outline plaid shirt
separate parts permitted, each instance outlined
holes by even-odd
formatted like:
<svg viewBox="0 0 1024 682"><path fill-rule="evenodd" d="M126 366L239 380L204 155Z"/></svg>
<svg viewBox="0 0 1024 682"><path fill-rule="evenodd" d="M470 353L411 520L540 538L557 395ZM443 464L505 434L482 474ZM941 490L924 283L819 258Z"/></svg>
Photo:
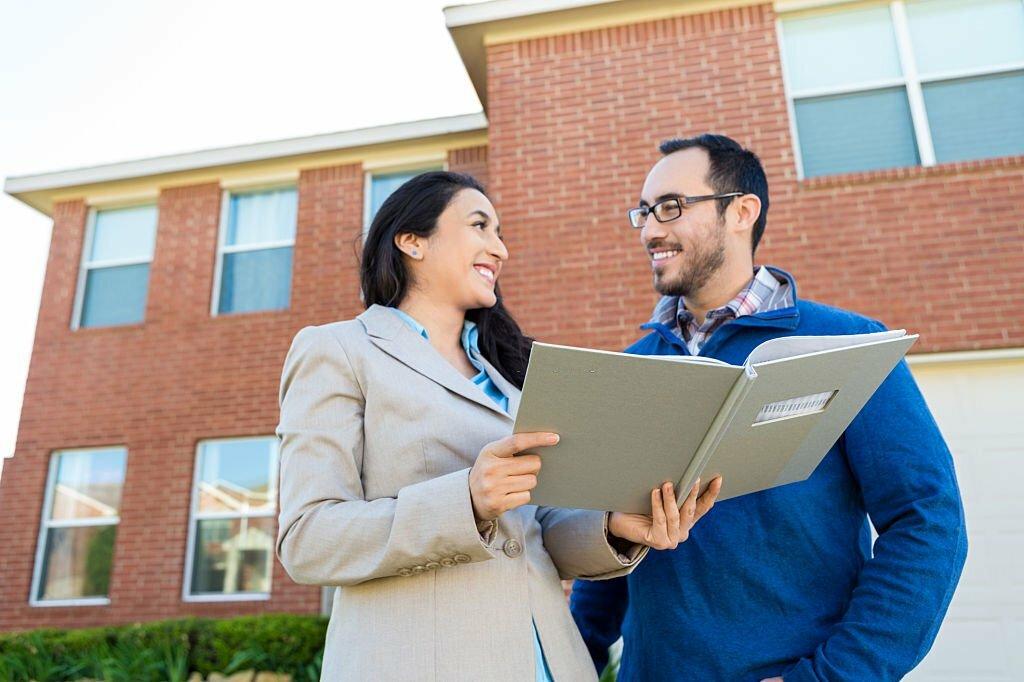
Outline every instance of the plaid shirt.
<svg viewBox="0 0 1024 682"><path fill-rule="evenodd" d="M685 342L691 354L697 355L715 331L729 321L745 315L774 310L794 305L794 299L788 283L780 282L766 266L759 266L755 269L753 278L739 294L723 306L709 311L703 323L699 325L694 316L686 307L683 297L664 296L656 306L651 321L669 327L673 333Z"/></svg>

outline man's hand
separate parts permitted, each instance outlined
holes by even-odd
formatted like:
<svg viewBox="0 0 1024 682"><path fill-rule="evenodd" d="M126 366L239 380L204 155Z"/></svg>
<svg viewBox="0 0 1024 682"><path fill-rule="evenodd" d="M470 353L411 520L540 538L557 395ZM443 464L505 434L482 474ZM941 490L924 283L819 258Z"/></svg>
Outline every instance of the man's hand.
<svg viewBox="0 0 1024 682"><path fill-rule="evenodd" d="M612 513L609 520L609 530L610 534L627 541L646 545L656 549L674 549L688 538L689 532L694 525L713 505L721 488L721 477L716 477L698 499L700 484L699 478L681 507L677 505L672 483L668 482L651 492L652 515Z"/></svg>

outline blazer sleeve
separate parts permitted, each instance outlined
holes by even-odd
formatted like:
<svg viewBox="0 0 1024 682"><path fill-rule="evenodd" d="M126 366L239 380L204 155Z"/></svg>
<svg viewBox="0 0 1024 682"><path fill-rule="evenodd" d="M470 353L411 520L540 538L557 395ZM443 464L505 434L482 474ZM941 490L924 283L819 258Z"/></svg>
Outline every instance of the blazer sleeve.
<svg viewBox="0 0 1024 682"><path fill-rule="evenodd" d="M599 511L578 510L549 507L537 507L536 517L542 528L542 535L545 548L563 579L580 577L592 580L601 580L626 575L642 560L649 548L641 545L630 545L623 554L610 544L607 525L608 513Z"/></svg>
<svg viewBox="0 0 1024 682"><path fill-rule="evenodd" d="M279 524L275 553L292 579L303 584L347 586L379 578L414 575L423 572L425 563L449 558L458 563L486 561L494 556L484 543L475 524L466 469L404 487L393 497L366 500L361 481L364 436L363 431L364 395L341 340L328 329L308 326L296 335L285 360L280 389L280 421L276 432L280 439Z"/></svg>

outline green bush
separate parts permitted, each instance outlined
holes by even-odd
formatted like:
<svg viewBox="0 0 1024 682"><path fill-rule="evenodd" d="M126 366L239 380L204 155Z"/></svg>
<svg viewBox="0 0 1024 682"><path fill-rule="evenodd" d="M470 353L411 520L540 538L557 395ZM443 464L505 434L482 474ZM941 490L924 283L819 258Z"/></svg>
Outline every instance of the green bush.
<svg viewBox="0 0 1024 682"><path fill-rule="evenodd" d="M249 669L290 674L296 682L316 682L319 678L327 621L324 617L283 614L269 614L220 620L189 618L120 626L63 631L51 629L0 635L0 682L52 682L85 678L116 682L184 682L193 671L207 675L213 672L230 673Z"/></svg>

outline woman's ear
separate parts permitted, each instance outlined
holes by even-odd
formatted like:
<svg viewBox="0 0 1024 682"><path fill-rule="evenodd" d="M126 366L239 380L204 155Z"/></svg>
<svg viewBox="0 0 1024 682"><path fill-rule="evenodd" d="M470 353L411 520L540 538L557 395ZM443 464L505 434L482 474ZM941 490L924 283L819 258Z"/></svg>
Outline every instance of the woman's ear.
<svg viewBox="0 0 1024 682"><path fill-rule="evenodd" d="M420 237L410 233L400 233L395 236L394 241L396 247L406 255L416 260L421 260L423 256L422 240Z"/></svg>

